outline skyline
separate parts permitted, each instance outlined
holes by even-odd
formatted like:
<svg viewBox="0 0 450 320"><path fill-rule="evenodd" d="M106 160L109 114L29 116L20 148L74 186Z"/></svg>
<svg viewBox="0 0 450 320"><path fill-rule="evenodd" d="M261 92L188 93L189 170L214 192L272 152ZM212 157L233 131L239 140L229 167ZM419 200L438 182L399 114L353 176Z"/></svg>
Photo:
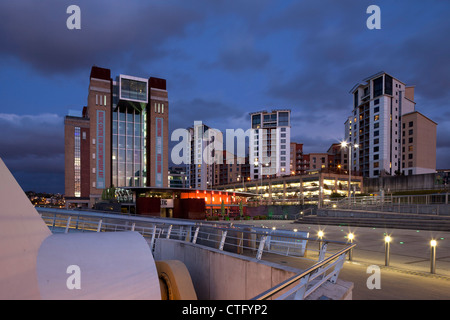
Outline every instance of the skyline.
<svg viewBox="0 0 450 320"><path fill-rule="evenodd" d="M28 0L0 4L0 51L2 107L0 111L0 155L25 191L64 193L64 117L71 110L80 111L87 101L90 68L94 65L110 69L113 76L125 74L141 77L158 77L166 79L169 98L169 131L192 126L195 120L220 130L250 127L250 112L286 108L292 111L291 141L304 144L304 153L325 152L331 144L343 139L345 121L352 110L352 97L349 92L355 84L380 71L384 71L415 88L416 109L437 123L437 169L450 169L450 112L447 106L450 99L450 67L448 63L450 44L442 41L450 27L447 15L450 4L437 1L422 2L400 1L393 3L377 1L381 9L381 30L370 30L366 27L367 7L374 3L357 1L282 1L208 2L199 0L155 2L136 1L132 3L104 1L77 1L81 11L81 30L68 30L66 26L68 2L44 1L38 6Z"/></svg>

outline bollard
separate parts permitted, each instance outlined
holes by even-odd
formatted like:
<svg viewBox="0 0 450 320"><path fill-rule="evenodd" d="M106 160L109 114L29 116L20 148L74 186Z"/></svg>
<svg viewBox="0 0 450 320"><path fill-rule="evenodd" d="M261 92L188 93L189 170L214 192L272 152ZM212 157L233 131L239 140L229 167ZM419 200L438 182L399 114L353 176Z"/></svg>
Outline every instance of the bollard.
<svg viewBox="0 0 450 320"><path fill-rule="evenodd" d="M437 244L436 240L431 240L430 243L431 248L430 261L430 273L434 274L435 273L436 265L436 248Z"/></svg>
<svg viewBox="0 0 450 320"><path fill-rule="evenodd" d="M385 266L389 266L390 262L390 246L391 238L390 236L386 236L385 239Z"/></svg>
<svg viewBox="0 0 450 320"><path fill-rule="evenodd" d="M354 235L353 233L349 233L348 236L349 242L352 244L353 243ZM350 249L349 252L349 261L352 261L353 255L353 249Z"/></svg>

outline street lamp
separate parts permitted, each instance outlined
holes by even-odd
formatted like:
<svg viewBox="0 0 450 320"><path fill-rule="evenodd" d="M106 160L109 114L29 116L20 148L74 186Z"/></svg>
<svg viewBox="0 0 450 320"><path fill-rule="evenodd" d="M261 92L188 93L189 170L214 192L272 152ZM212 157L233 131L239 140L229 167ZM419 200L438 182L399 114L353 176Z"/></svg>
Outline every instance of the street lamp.
<svg viewBox="0 0 450 320"><path fill-rule="evenodd" d="M254 163L254 166L257 167L259 166L260 183L260 188L262 188L262 177L263 179L262 167L263 165L262 162L258 162L257 159ZM261 193L261 205L262 203L262 199L263 195ZM270 164L266 164L263 166L268 166ZM259 191L258 189L258 193L259 195Z"/></svg>
<svg viewBox="0 0 450 320"><path fill-rule="evenodd" d="M430 271L433 275L435 273L436 265L436 251L437 241L435 240L431 240L430 242L431 250L431 254L430 261L431 259Z"/></svg>
<svg viewBox="0 0 450 320"><path fill-rule="evenodd" d="M390 246L391 238L388 234L386 237L385 235L385 266L389 266L390 258Z"/></svg>
<svg viewBox="0 0 450 320"><path fill-rule="evenodd" d="M325 233L321 230L319 230L317 234L318 238L320 239L319 244L319 252L322 248L322 242L324 234Z"/></svg>
<svg viewBox="0 0 450 320"><path fill-rule="evenodd" d="M349 187L348 191L349 205L351 205L351 178L352 160L352 147L356 149L360 146L357 144L353 144L346 142L348 141L344 141L342 142L341 143L341 147L345 149L346 148L348 148L349 160L349 181L348 185Z"/></svg>
<svg viewBox="0 0 450 320"><path fill-rule="evenodd" d="M348 237L348 239L351 244L353 243L354 235L353 233L349 233L347 237ZM352 253L353 249L350 249L349 254L349 261L352 261L353 253L353 251Z"/></svg>

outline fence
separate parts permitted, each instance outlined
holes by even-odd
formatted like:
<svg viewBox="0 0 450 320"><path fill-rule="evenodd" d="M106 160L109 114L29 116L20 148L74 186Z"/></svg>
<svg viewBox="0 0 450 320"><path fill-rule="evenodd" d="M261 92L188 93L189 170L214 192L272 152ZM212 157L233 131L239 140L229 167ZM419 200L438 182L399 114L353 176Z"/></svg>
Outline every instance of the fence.
<svg viewBox="0 0 450 320"><path fill-rule="evenodd" d="M390 212L403 213L428 214L435 215L450 215L449 194L447 193L442 193L440 194L408 195L398 195L370 196L346 198L335 201L331 201L327 202L324 208L347 209Z"/></svg>
<svg viewBox="0 0 450 320"><path fill-rule="evenodd" d="M45 208L37 208L42 217L52 232L103 232L136 231L146 238L153 252L155 247L155 239L159 238L174 239L215 248L221 250L254 257L260 261L268 253L313 261L313 265L299 277L279 287L269 294L265 294L257 299L270 297L298 281L303 285L296 285L290 294L282 297L290 297L295 292L295 299L303 299L322 284L327 281L335 283L346 255L355 245L344 242L310 238L309 233L292 230L276 230L265 228L258 228L247 225L238 225L230 223L217 223L202 221L131 216L126 215ZM327 275L328 270L332 272ZM320 245L310 245L315 243ZM307 289L313 283L312 287Z"/></svg>

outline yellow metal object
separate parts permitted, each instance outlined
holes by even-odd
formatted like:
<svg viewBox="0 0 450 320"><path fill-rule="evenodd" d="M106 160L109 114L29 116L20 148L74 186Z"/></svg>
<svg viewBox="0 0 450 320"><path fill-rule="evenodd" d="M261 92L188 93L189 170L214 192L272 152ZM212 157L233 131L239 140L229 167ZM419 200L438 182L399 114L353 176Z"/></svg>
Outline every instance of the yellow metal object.
<svg viewBox="0 0 450 320"><path fill-rule="evenodd" d="M184 263L178 260L167 260L163 261L155 261L160 281L161 294L162 300L197 300L197 296L189 273Z"/></svg>

